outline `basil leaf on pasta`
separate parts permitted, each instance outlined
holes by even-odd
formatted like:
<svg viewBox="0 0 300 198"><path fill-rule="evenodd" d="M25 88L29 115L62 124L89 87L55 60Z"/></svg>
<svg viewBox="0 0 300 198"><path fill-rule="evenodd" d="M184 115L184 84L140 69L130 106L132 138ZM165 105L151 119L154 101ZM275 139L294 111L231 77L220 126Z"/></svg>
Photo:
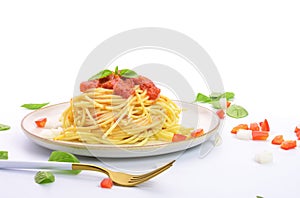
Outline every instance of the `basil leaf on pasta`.
<svg viewBox="0 0 300 198"><path fill-rule="evenodd" d="M120 76L127 78L134 78L138 77L138 75L135 71L128 69L124 69L120 71Z"/></svg>
<svg viewBox="0 0 300 198"><path fill-rule="evenodd" d="M104 70L103 70L93 76L88 79L89 80L95 80L107 77L108 76L114 72L111 71L106 69Z"/></svg>

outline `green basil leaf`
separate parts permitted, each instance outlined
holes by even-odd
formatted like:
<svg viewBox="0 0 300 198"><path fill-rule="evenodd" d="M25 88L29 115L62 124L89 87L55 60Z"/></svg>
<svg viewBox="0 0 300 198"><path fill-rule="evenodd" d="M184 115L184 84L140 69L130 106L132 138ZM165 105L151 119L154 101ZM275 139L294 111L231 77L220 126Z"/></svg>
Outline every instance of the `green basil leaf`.
<svg viewBox="0 0 300 198"><path fill-rule="evenodd" d="M41 103L37 104L39 103L33 104L35 103L22 104L24 105L20 106L30 110L34 110L39 109L49 104L49 102L45 103Z"/></svg>
<svg viewBox="0 0 300 198"><path fill-rule="evenodd" d="M36 183L41 184L53 183L55 180L55 175L54 177L53 173L46 171L40 171L38 172L37 172L34 178Z"/></svg>
<svg viewBox="0 0 300 198"><path fill-rule="evenodd" d="M50 156L48 160L48 161L65 162L76 163L80 163L80 162L77 157L70 153L61 151L53 151ZM78 170L65 170L67 171L62 171L62 172L70 174L78 174L82 171Z"/></svg>
<svg viewBox="0 0 300 198"><path fill-rule="evenodd" d="M138 75L135 71L128 69L124 69L120 71L120 76L127 78L134 78L138 77Z"/></svg>
<svg viewBox="0 0 300 198"><path fill-rule="evenodd" d="M114 72L117 76L118 74L118 70L119 72L118 67L117 65L115 68L115 72Z"/></svg>
<svg viewBox="0 0 300 198"><path fill-rule="evenodd" d="M93 76L88 79L89 80L95 80L107 77L108 76L113 73L112 72L112 71L106 69L104 70L103 70Z"/></svg>
<svg viewBox="0 0 300 198"><path fill-rule="evenodd" d="M10 126L9 125L1 124L0 125L0 131L9 130L10 128Z"/></svg>
<svg viewBox="0 0 300 198"><path fill-rule="evenodd" d="M247 116L248 114L247 110L241 106L233 104L234 105L231 105L227 108L226 113L229 116L235 118L242 118Z"/></svg>
<svg viewBox="0 0 300 198"><path fill-rule="evenodd" d="M8 151L0 151L0 160L7 160L8 158Z"/></svg>
<svg viewBox="0 0 300 198"><path fill-rule="evenodd" d="M196 102L207 103L212 101L213 100L209 97L201 93L198 93L196 97L196 101L195 99Z"/></svg>
<svg viewBox="0 0 300 198"><path fill-rule="evenodd" d="M235 94L232 92L226 92L222 94L216 93L212 93L210 96L211 100L215 100L216 101L221 99L222 98L226 98L227 101L232 100L234 98Z"/></svg>
<svg viewBox="0 0 300 198"><path fill-rule="evenodd" d="M222 94L222 97L225 97L227 101L232 100L235 96L236 95L232 92L224 92L226 93Z"/></svg>
<svg viewBox="0 0 300 198"><path fill-rule="evenodd" d="M261 196L256 196L256 198L264 198Z"/></svg>

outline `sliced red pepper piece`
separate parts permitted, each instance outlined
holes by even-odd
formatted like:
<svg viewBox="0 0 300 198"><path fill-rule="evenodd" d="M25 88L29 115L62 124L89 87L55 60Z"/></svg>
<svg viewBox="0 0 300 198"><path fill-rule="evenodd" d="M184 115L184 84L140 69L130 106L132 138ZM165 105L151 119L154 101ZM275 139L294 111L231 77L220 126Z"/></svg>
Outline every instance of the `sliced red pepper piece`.
<svg viewBox="0 0 300 198"><path fill-rule="evenodd" d="M35 122L37 126L38 127L42 128L45 127L47 120L47 118L41 118L35 121Z"/></svg>
<svg viewBox="0 0 300 198"><path fill-rule="evenodd" d="M261 123L261 130L264 131L270 131L269 123L268 123L267 119L263 119L265 120Z"/></svg>
<svg viewBox="0 0 300 198"><path fill-rule="evenodd" d="M249 129L247 124L240 124L236 126L231 130L231 133L236 134L239 129L243 129L248 130Z"/></svg>
<svg viewBox="0 0 300 198"><path fill-rule="evenodd" d="M204 134L204 130L202 129L197 129L191 133L191 136L194 138L199 137Z"/></svg>
<svg viewBox="0 0 300 198"><path fill-rule="evenodd" d="M224 119L225 115L225 113L223 109L221 109L216 112L216 113L220 119Z"/></svg>
<svg viewBox="0 0 300 198"><path fill-rule="evenodd" d="M250 123L250 125L249 129L253 131L259 131L260 129L259 125L256 123Z"/></svg>
<svg viewBox="0 0 300 198"><path fill-rule="evenodd" d="M287 140L283 142L282 143L280 147L285 150L287 150L295 148L297 145L296 140Z"/></svg>
<svg viewBox="0 0 300 198"><path fill-rule="evenodd" d="M174 134L172 140L172 142L177 142L185 140L187 137L185 135L179 134Z"/></svg>
<svg viewBox="0 0 300 198"><path fill-rule="evenodd" d="M274 137L272 141L272 144L279 145L283 144L281 143L284 142L283 135L278 135Z"/></svg>
<svg viewBox="0 0 300 198"><path fill-rule="evenodd" d="M269 135L268 131L252 131L252 140L265 140L267 139Z"/></svg>

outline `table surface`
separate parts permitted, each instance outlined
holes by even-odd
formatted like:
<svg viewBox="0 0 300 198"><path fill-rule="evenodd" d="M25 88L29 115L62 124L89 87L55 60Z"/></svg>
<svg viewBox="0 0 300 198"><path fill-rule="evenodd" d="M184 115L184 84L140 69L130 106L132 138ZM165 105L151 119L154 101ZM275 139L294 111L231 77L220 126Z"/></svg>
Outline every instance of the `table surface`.
<svg viewBox="0 0 300 198"><path fill-rule="evenodd" d="M271 144L271 138L278 134L282 134L288 139L296 139L294 132L295 126L300 123L299 82L298 68L300 64L299 56L300 36L298 5L290 1L286 4L271 1L269 2L254 1L250 4L231 1L227 4L220 1L218 5L212 3L186 4L175 3L168 16L164 14L170 3L163 3L158 7L155 3L146 7L136 2L142 10L136 10L120 1L120 7L115 8L114 3L100 4L94 2L96 6L84 5L78 2L61 2L59 6L34 2L28 3L20 1L18 5L11 3L0 3L0 18L7 20L1 22L0 43L0 72L1 104L0 123L11 125L11 130L0 132L0 150L8 150L10 160L47 160L51 151L35 144L25 136L20 126L21 119L31 111L20 107L24 103L34 103L49 102L53 104L68 101L72 96L77 73L86 57L97 45L111 36L128 29L147 26L169 27L190 36L207 50L220 72L226 91L233 91L236 95L234 102L243 106L249 111L247 118L237 119L226 117L220 130L222 143L214 148L207 156L202 157L204 146L201 145L181 153L153 157L129 159L100 159L78 156L81 162L91 163L117 169L121 167L130 171L151 169L172 158L176 158L174 166L165 172L149 181L136 187L130 188L115 186L111 189L100 188L99 183L106 175L95 173L83 172L76 176L70 175L56 174L56 182L42 186L34 182L35 171L11 170L0 170L1 196L6 198L23 196L38 197L81 197L86 195L92 197L181 197L186 195L193 197L245 197L253 198L257 196L270 197L297 197L300 160L300 147L287 151ZM246 141L240 140L230 133L232 127L241 123L259 122L266 118L270 121L271 132L268 141ZM260 164L254 161L255 154L266 150L273 153L273 162L266 164ZM182 9L187 14L181 17L176 14ZM158 13L150 19L147 15L152 15L156 8ZM39 9L34 9L36 3ZM142 16L137 19L136 15Z"/></svg>

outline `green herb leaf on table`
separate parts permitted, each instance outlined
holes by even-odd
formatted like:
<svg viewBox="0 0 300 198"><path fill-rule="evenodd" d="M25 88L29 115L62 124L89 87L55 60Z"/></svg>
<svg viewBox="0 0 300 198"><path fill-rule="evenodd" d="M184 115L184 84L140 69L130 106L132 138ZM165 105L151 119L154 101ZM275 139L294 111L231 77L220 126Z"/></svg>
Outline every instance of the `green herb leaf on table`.
<svg viewBox="0 0 300 198"><path fill-rule="evenodd" d="M53 183L55 180L55 175L54 177L53 173L46 171L40 171L36 173L35 178L34 178L36 183L41 184Z"/></svg>
<svg viewBox="0 0 300 198"><path fill-rule="evenodd" d="M134 78L138 77L138 75L135 71L128 69L124 69L120 71L120 76L127 78Z"/></svg>
<svg viewBox="0 0 300 198"><path fill-rule="evenodd" d="M198 93L196 97L196 101L195 99L196 102L207 103L212 101L211 98L201 93Z"/></svg>
<svg viewBox="0 0 300 198"><path fill-rule="evenodd" d="M106 69L104 70L103 70L93 76L88 79L89 80L95 80L104 78L108 76L114 72L111 71Z"/></svg>
<svg viewBox="0 0 300 198"><path fill-rule="evenodd" d="M233 104L231 105L227 108L226 113L227 115L233 118L242 118L247 116L248 114L247 110L241 106Z"/></svg>
<svg viewBox="0 0 300 198"><path fill-rule="evenodd" d="M80 162L76 156L70 153L61 151L53 151L50 156L48 160L48 161L65 162L76 163L80 163ZM62 171L63 173L72 174L78 174L82 171L78 170L65 170L67 171Z"/></svg>
<svg viewBox="0 0 300 198"><path fill-rule="evenodd" d="M45 103L30 103L24 104L20 107L23 107L30 110L34 110L39 109L49 104L49 102Z"/></svg>
<svg viewBox="0 0 300 198"><path fill-rule="evenodd" d="M233 92L226 92L222 94L218 97L221 98L226 98L227 101L234 99L235 95Z"/></svg>
<svg viewBox="0 0 300 198"><path fill-rule="evenodd" d="M1 124L0 125L0 131L9 130L10 128L10 126L9 125Z"/></svg>
<svg viewBox="0 0 300 198"><path fill-rule="evenodd" d="M207 103L212 103L217 102L222 98L226 98L227 101L232 100L235 96L236 95L232 92L226 92L221 94L219 93L213 93L209 95L211 96L206 96L205 94L199 93L197 94L195 102L196 100L196 102Z"/></svg>
<svg viewBox="0 0 300 198"><path fill-rule="evenodd" d="M0 160L7 160L8 158L8 151L0 151Z"/></svg>

